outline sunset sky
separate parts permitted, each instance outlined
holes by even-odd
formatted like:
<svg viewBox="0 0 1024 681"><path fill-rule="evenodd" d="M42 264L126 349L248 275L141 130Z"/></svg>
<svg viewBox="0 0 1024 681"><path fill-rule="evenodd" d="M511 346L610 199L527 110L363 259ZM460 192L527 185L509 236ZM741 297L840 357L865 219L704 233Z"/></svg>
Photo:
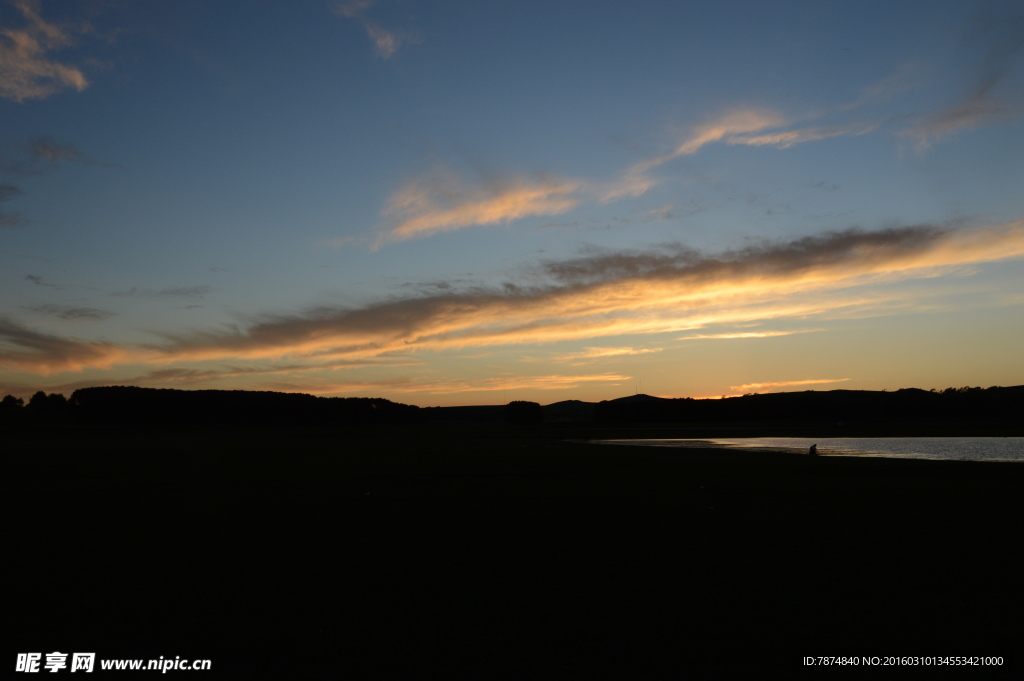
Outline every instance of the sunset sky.
<svg viewBox="0 0 1024 681"><path fill-rule="evenodd" d="M21 396L97 385L268 390L385 398L420 406L613 398L635 393L700 397L797 390L930 388L1024 384L1024 7L1019 0L716 2L579 0L455 2L440 0L81 2L0 0L0 393Z"/></svg>

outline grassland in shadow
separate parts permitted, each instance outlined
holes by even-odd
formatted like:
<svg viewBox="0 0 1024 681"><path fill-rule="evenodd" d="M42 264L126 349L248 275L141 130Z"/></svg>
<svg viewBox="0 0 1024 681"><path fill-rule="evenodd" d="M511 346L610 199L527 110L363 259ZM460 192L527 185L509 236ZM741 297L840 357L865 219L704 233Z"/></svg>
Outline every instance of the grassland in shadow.
<svg viewBox="0 0 1024 681"><path fill-rule="evenodd" d="M1007 663L1002 669L923 669L925 678L1009 678L1019 673L1024 465L1014 464L813 457L727 451L608 447L565 441L543 431L409 427L384 429L183 429L24 428L2 431L9 606L16 633L7 639L10 662L17 652L96 651L99 658L177 656L213 660L205 679L632 679L821 677L822 671L801 666L802 656L1001 655ZM827 669L846 678L907 678L907 669Z"/></svg>

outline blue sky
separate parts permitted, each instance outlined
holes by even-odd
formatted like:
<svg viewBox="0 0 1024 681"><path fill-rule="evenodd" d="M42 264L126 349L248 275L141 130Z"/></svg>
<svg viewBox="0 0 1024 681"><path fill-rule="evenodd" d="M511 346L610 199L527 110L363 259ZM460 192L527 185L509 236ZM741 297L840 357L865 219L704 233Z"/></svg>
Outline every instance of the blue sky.
<svg viewBox="0 0 1024 681"><path fill-rule="evenodd" d="M881 389L1024 384L1024 264L1024 11L1018 2L344 2L57 2L0 1L0 392L22 395L96 385L262 389L382 397L419 405L605 399L633 392L698 397L799 389Z"/></svg>

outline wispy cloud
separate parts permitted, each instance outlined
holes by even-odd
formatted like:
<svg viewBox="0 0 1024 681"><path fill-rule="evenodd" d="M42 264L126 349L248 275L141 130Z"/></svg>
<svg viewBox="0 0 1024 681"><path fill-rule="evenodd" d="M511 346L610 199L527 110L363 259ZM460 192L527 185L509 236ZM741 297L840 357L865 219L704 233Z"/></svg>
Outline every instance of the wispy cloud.
<svg viewBox="0 0 1024 681"><path fill-rule="evenodd" d="M557 361L591 360L612 357L616 357L654 353L662 351L662 348L606 347L586 347L583 351L558 355L553 358Z"/></svg>
<svg viewBox="0 0 1024 681"><path fill-rule="evenodd" d="M692 128L689 137L671 153L662 155L634 165L630 170L635 173L644 173L675 158L695 154L709 144L722 143L729 145L770 146L785 149L798 144L849 135L861 135L877 129L878 123L865 123L837 126L802 127L786 130L794 123L778 112L768 109L741 107L726 112Z"/></svg>
<svg viewBox="0 0 1024 681"><path fill-rule="evenodd" d="M302 366L285 366L274 368L235 367L218 370L167 368L157 370L125 380L126 383L147 386L206 386L236 379L246 379L251 389L276 390L321 395L384 392L399 394L421 394L444 395L474 392L491 392L528 389L541 390L564 390L576 388L582 385L599 383L615 385L631 380L631 377L613 373L586 375L552 375L499 377L474 381L427 378L400 377L374 380L342 379L322 375L324 370L355 369L367 366L383 366L380 361L336 363L316 367ZM412 366L416 362L389 362L388 366ZM276 374L283 374L282 378L271 378Z"/></svg>
<svg viewBox="0 0 1024 681"><path fill-rule="evenodd" d="M24 309L68 321L88 321L93 322L102 321L113 316L114 312L91 307L54 304L43 304L32 306L24 306Z"/></svg>
<svg viewBox="0 0 1024 681"><path fill-rule="evenodd" d="M764 146L773 146L784 150L797 144L843 136L867 134L878 128L878 124L862 124L860 125L827 128L819 127L810 127L793 130L756 135L736 135L728 137L726 142L731 145Z"/></svg>
<svg viewBox="0 0 1024 681"><path fill-rule="evenodd" d="M785 387L833 383L842 382L850 380L849 378L842 378L840 379L813 379L786 381L757 383L752 383L735 386L730 386L730 389L738 391L751 390L759 390L767 388Z"/></svg>
<svg viewBox="0 0 1024 681"><path fill-rule="evenodd" d="M321 377L317 380L324 381L323 375L329 372L361 369L371 367L406 367L421 366L422 362L406 358L365 358L352 360L340 359L317 363L288 363L245 365L237 364L228 364L221 366L197 368L193 367L172 367L153 370L141 375L131 378L129 382L140 385L202 385L212 383L220 383L233 379L247 379L286 375L292 376L316 373Z"/></svg>
<svg viewBox="0 0 1024 681"><path fill-rule="evenodd" d="M741 108L731 111L693 129L691 136L675 150L671 157L694 154L708 144L731 139L738 135L753 133L762 130L781 127L787 123L784 117L777 112L765 109Z"/></svg>
<svg viewBox="0 0 1024 681"><path fill-rule="evenodd" d="M959 102L930 116L919 124L903 131L903 135L915 140L918 151L925 150L937 141L961 131L974 129L1024 115L1024 102L1017 91L1008 99L999 95L999 89L1018 66L1024 53L1024 10L1017 6L1010 10L979 15L976 19L969 43L980 56L972 70L966 96Z"/></svg>
<svg viewBox="0 0 1024 681"><path fill-rule="evenodd" d="M203 298L213 291L213 287L208 285L198 285L194 286L169 287L161 289L141 289L134 287L127 290L115 292L109 295L117 297L136 297L161 298L168 297L194 300Z"/></svg>
<svg viewBox="0 0 1024 681"><path fill-rule="evenodd" d="M62 164L70 162L86 164L92 166L110 168L122 168L116 164L95 160L82 152L72 143L59 141L47 134L30 138L26 143L5 145L7 149L13 152L0 156L0 170L12 174L30 176L56 169Z"/></svg>
<svg viewBox="0 0 1024 681"><path fill-rule="evenodd" d="M675 340L712 340L735 339L767 338L785 336L804 333L819 332L825 330L821 328L814 329L763 331L735 332L728 332L712 334L698 334L690 335L678 338Z"/></svg>
<svg viewBox="0 0 1024 681"><path fill-rule="evenodd" d="M31 99L42 99L69 87L80 92L90 84L79 68L54 61L49 54L74 43L67 31L42 19L38 0L15 0L11 3L21 14L25 24L18 28L0 26L0 97L19 102Z"/></svg>
<svg viewBox="0 0 1024 681"><path fill-rule="evenodd" d="M367 11L376 3L372 0L352 0L347 2L341 2L335 5L334 11L337 15L359 21L374 44L377 54L384 59L391 58L408 40L397 32L383 28L382 26L368 18Z"/></svg>
<svg viewBox="0 0 1024 681"><path fill-rule="evenodd" d="M642 195L662 182L658 179L649 175L646 169L639 166L634 166L621 173L611 180L606 182L590 183L586 185L591 193L595 195L598 201L602 203L608 203L628 198L634 198Z"/></svg>
<svg viewBox="0 0 1024 681"><path fill-rule="evenodd" d="M771 110L748 107L737 107L692 128L687 139L672 151L634 164L623 173L624 177L646 178L648 172L674 159L694 154L707 145L729 139L737 135L754 133L784 126L787 121L780 113Z"/></svg>
<svg viewBox="0 0 1024 681"><path fill-rule="evenodd" d="M59 289L65 287L62 285L54 284L47 281L43 276L30 274L24 277L24 279L36 285L48 288L54 288Z"/></svg>
<svg viewBox="0 0 1024 681"><path fill-rule="evenodd" d="M19 213L9 213L0 209L0 228L9 228L18 226L24 224L24 220ZM0 186L0 203L8 201L25 194L19 187L8 184L4 184Z"/></svg>
<svg viewBox="0 0 1024 681"><path fill-rule="evenodd" d="M0 186L0 201L7 201L19 196L23 195L24 192L19 188L13 185L5 184Z"/></svg>
<svg viewBox="0 0 1024 681"><path fill-rule="evenodd" d="M576 388L585 383L608 383L614 385L630 380L632 377L611 373L594 375L553 375L505 377L488 379L481 381L447 381L443 380L433 381L428 380L400 385L389 385L392 391L405 393L420 392L435 394L448 394L484 391L488 392L525 389L555 390Z"/></svg>
<svg viewBox="0 0 1024 681"><path fill-rule="evenodd" d="M877 101L887 99L899 94L921 87L923 83L921 75L923 70L921 64L916 61L907 61L900 64L887 76L864 87L857 98L838 107L838 111L851 111Z"/></svg>
<svg viewBox="0 0 1024 681"><path fill-rule="evenodd" d="M81 160L84 158L82 153L73 145L68 143L60 143L50 136L39 136L29 141L28 148L32 155L41 159L51 162L70 160Z"/></svg>
<svg viewBox="0 0 1024 681"><path fill-rule="evenodd" d="M382 236L381 241L400 241L416 237L478 225L496 224L531 216L561 214L573 208L581 201L577 193L585 186L583 182L564 178L542 177L535 178L521 177L493 181L485 185L467 186L453 175L438 173L412 182L392 196L384 212L385 216L395 221L395 226Z"/></svg>
<svg viewBox="0 0 1024 681"><path fill-rule="evenodd" d="M412 181L392 195L382 213L391 226L375 241L377 248L387 243L470 227L504 223L528 217L563 214L585 203L606 203L642 196L663 181L650 174L652 170L678 157L694 154L707 145L718 142L730 145L769 146L785 149L797 144L847 135L861 135L877 129L876 123L834 127L808 127L791 130L776 130L787 125L787 120L779 113L765 109L737 108L692 129L689 138L671 152L633 164L606 181L552 176L516 176L492 179L476 185L467 184L454 174L438 171ZM353 241L353 237L343 237L336 245Z"/></svg>
<svg viewBox="0 0 1024 681"><path fill-rule="evenodd" d="M192 299L202 298L214 290L208 285L197 285L199 286L177 287L169 287L152 292L151 295Z"/></svg>
<svg viewBox="0 0 1024 681"><path fill-rule="evenodd" d="M0 210L0 228L6 229L18 227L27 223L26 219L19 213L8 213Z"/></svg>
<svg viewBox="0 0 1024 681"><path fill-rule="evenodd" d="M903 134L915 140L918 151L924 151L937 141L959 131L977 129L994 120L997 116L1007 113L1009 109L1005 103L993 101L984 95L972 97L966 101L931 116L924 122L903 132Z"/></svg>
<svg viewBox="0 0 1024 681"><path fill-rule="evenodd" d="M127 352L113 344L108 343L84 341L72 338L65 338L33 331L5 318L0 318L0 366L30 371L45 375L62 371L76 371L88 367L106 368L126 358Z"/></svg>

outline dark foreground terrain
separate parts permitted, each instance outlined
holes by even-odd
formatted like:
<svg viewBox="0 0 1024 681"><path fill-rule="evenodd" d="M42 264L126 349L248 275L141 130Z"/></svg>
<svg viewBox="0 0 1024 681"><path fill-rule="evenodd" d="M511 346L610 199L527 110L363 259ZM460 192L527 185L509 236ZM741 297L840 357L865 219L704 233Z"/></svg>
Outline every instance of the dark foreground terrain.
<svg viewBox="0 0 1024 681"><path fill-rule="evenodd" d="M6 617L5 664L12 673L17 652L96 652L98 658L203 658L212 660L211 672L169 671L171 677L244 679L471 679L932 678L1020 678L1022 663L1024 465L818 457L696 450L608 447L563 441L549 432L511 429L457 430L422 426L384 429L206 429L22 428L2 430ZM1003 656L1004 667L919 668L805 667L804 656ZM133 673L96 670L97 677L133 678Z"/></svg>

